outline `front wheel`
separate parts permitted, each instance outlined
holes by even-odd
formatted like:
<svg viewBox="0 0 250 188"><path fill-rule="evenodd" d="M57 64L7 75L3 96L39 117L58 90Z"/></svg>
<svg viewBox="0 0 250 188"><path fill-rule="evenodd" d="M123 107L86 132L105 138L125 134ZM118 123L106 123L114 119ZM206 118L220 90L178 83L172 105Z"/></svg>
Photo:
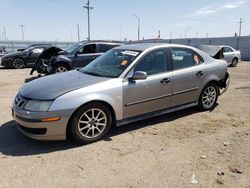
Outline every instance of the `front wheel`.
<svg viewBox="0 0 250 188"><path fill-rule="evenodd" d="M206 86L205 87L202 92L199 98L199 105L200 109L205 110L210 110L214 108L216 104L218 98L219 92L218 86L214 83L211 83Z"/></svg>
<svg viewBox="0 0 250 188"><path fill-rule="evenodd" d="M75 113L69 128L71 136L76 140L80 142L85 144L94 142L99 140L103 138L110 128L112 123L112 116L110 111L106 106L101 103L91 103L84 106L82 107Z"/></svg>
<svg viewBox="0 0 250 188"><path fill-rule="evenodd" d="M12 64L13 68L18 69L22 69L25 65L25 63L23 59L19 58L15 58L12 62Z"/></svg>
<svg viewBox="0 0 250 188"><path fill-rule="evenodd" d="M66 72L70 69L69 68L67 65L63 64L59 64L57 65L52 69L52 73L56 74Z"/></svg>

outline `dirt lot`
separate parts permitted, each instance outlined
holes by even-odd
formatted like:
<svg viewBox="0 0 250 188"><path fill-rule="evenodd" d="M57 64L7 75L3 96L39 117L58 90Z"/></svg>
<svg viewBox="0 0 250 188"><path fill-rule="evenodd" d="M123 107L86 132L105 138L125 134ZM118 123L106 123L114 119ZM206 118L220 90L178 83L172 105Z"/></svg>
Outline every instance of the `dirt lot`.
<svg viewBox="0 0 250 188"><path fill-rule="evenodd" d="M241 187L250 188L250 63L242 63L236 68L228 68L231 75L231 84L229 90L219 98L217 107L211 112L199 112L194 108L174 113L113 129L107 138L102 141L90 145L80 146L72 141L58 142L40 142L31 140L23 136L16 128L11 116L10 105L18 89L29 76L29 69L17 70L0 69L0 187L131 187Z"/></svg>

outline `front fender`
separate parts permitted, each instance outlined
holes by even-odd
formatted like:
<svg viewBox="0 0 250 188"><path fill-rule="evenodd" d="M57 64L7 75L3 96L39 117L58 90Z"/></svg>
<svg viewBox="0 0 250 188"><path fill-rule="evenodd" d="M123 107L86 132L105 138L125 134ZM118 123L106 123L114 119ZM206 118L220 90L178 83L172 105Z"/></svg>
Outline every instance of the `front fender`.
<svg viewBox="0 0 250 188"><path fill-rule="evenodd" d="M56 111L64 109L72 109L72 113L81 106L92 101L101 101L109 104L113 109L115 113L117 120L123 119L122 118L122 79L115 79L117 80L112 80L108 81L105 83L96 84L91 86L79 89L69 92L58 97L53 103L49 111Z"/></svg>

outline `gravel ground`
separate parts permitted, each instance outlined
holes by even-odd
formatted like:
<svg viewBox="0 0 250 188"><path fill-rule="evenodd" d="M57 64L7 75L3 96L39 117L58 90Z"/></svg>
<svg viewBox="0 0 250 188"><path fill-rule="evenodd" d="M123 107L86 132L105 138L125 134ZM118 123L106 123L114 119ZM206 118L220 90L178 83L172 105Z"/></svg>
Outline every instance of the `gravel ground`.
<svg viewBox="0 0 250 188"><path fill-rule="evenodd" d="M106 139L96 143L81 146L71 141L57 142L40 142L29 139L18 132L12 119L10 105L20 86L27 80L31 79L29 73L30 69L16 70L0 69L0 183L0 187L119 187L220 187L237 187L250 188L250 63L243 62L236 68L228 68L231 75L231 84L229 90L219 98L217 107L212 112L200 112L195 108L185 110L154 118L113 129Z"/></svg>

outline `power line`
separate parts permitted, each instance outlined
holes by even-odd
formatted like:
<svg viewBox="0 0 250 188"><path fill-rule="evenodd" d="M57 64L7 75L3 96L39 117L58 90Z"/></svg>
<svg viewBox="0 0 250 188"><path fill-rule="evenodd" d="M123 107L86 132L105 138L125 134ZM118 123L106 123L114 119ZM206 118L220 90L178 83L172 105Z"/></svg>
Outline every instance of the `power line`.
<svg viewBox="0 0 250 188"><path fill-rule="evenodd" d="M88 19L88 40L92 39L90 37L90 10L91 10L95 7L90 7L90 1L88 0L86 6L84 6L82 7L87 9Z"/></svg>

